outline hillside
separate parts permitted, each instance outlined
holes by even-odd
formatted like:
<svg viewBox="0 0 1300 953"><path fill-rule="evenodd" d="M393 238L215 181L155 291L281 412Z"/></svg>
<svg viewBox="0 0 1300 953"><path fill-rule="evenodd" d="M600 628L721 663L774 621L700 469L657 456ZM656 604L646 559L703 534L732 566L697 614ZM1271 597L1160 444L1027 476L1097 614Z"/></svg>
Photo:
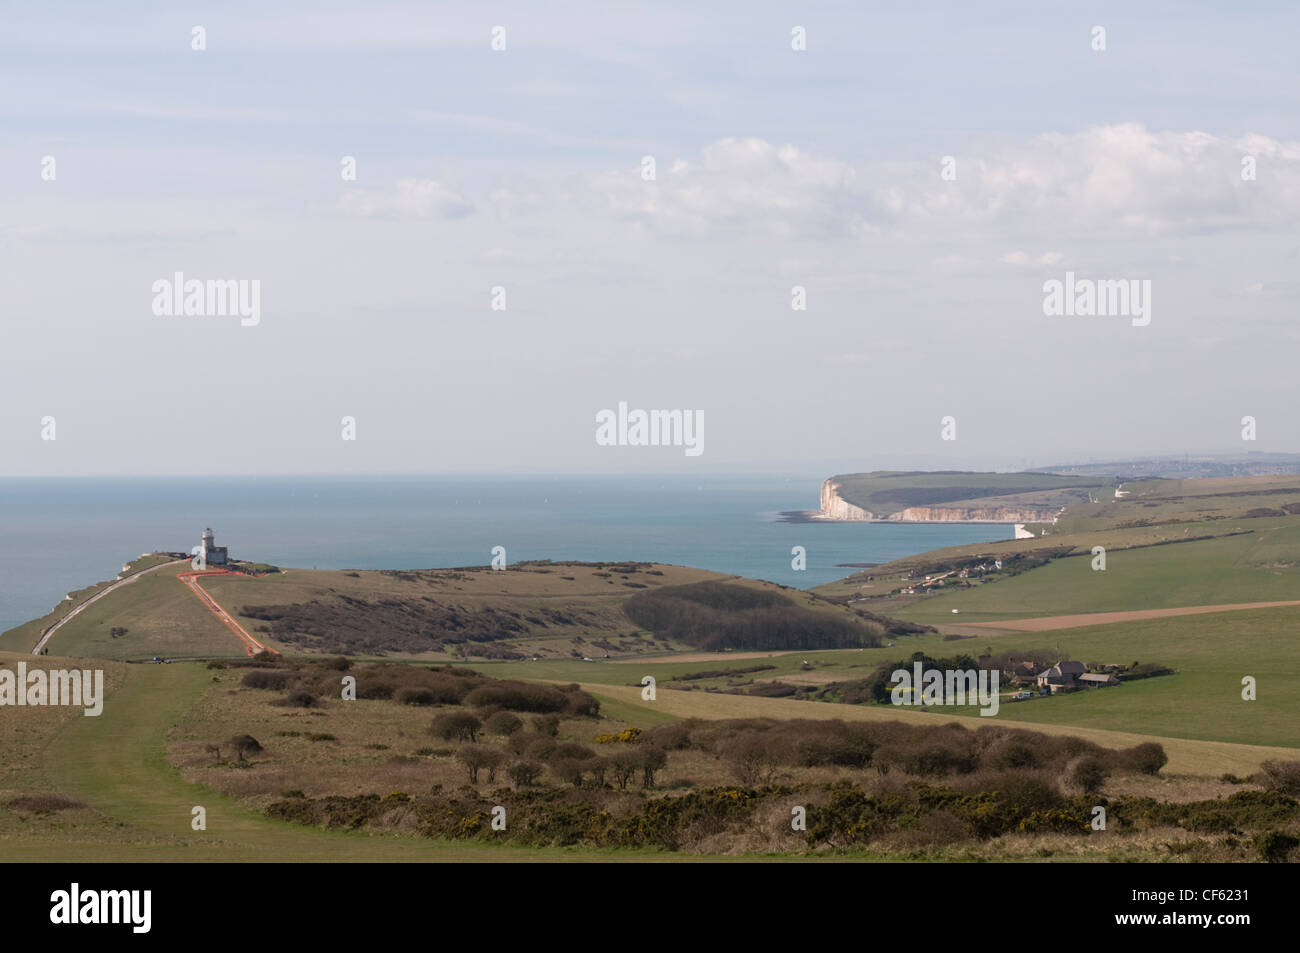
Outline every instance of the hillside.
<svg viewBox="0 0 1300 953"><path fill-rule="evenodd" d="M520 563L499 572L486 567L411 571L335 571L288 569L261 575L217 574L200 576L201 587L253 637L282 653L421 658L429 660L617 657L723 647L730 649L822 648L875 645L895 624L807 593L773 584L684 567L643 563L536 563ZM163 569L105 594L70 619L51 637L51 653L115 659L220 657L239 654L243 644L170 569ZM0 635L0 649L30 652L46 626L33 622ZM639 594L641 611L629 616L628 603ZM901 626L901 632L925 627Z"/></svg>

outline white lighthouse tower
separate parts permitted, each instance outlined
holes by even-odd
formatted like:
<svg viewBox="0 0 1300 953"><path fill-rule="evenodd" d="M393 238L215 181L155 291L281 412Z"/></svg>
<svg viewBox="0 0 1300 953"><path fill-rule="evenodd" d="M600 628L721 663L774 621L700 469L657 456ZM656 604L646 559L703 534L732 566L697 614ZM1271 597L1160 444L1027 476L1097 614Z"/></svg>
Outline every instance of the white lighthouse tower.
<svg viewBox="0 0 1300 953"><path fill-rule="evenodd" d="M204 530L201 537L201 548L206 566L225 566L228 561L228 548L216 546L213 530L209 527Z"/></svg>

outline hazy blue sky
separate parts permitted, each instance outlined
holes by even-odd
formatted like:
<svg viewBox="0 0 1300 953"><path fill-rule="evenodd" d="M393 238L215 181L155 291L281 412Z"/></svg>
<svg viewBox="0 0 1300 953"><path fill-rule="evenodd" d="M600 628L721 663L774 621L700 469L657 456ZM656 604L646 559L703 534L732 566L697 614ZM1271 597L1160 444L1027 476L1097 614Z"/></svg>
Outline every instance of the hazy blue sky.
<svg viewBox="0 0 1300 953"><path fill-rule="evenodd" d="M5 4L0 22L0 474L728 469L855 470L910 462L1004 468L1134 453L1300 449L1296 376L1300 290L1300 10L1293 4L797 3L603 3ZM1069 271L1086 278L1150 280L1152 319L1044 316L1043 283ZM597 446L595 414L618 405L704 411L704 449ZM156 316L151 286L173 276L260 281L260 324L244 327L237 316ZM1258 441L1240 440L1242 416L1257 418ZM807 311L791 310L792 286L807 288ZM944 415L957 418L957 440L939 439ZM342 156L356 157L357 181L341 178ZM341 440L342 416L356 417L356 440ZM492 287L506 288L506 311L490 309ZM43 417L55 417L57 440L41 440ZM807 50L791 49L793 27L806 28ZM956 180L941 177L942 156L956 158ZM656 181L641 178L645 155L656 157ZM192 50L192 27L206 29L206 50ZM1093 26L1105 27L1106 50L1093 50ZM493 27L505 27L505 50L491 49ZM1242 180L1242 157L1250 155L1258 175Z"/></svg>

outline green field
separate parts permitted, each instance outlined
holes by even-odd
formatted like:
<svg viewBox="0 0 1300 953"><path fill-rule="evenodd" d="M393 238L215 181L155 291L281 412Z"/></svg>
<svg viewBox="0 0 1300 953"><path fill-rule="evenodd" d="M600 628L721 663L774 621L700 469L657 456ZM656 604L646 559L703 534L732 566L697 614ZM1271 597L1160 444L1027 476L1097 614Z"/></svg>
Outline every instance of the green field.
<svg viewBox="0 0 1300 953"><path fill-rule="evenodd" d="M963 623L1081 613L1153 609L1300 599L1300 565L1293 561L1300 552L1300 519L1240 521L1251 533L1207 540L1131 549L1108 548L1105 571L1093 571L1091 551L1059 559L1020 575L967 589L951 588L909 606L897 606L888 611L901 618L928 623ZM953 616L952 609L959 610L960 620Z"/></svg>

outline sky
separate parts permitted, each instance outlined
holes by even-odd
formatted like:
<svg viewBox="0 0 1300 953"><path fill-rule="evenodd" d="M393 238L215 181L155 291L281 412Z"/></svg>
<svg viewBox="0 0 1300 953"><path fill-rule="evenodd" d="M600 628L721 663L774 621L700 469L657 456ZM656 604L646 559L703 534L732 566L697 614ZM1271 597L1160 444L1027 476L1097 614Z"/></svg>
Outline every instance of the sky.
<svg viewBox="0 0 1300 953"><path fill-rule="evenodd" d="M843 472L902 466L1002 469L1190 451L1291 451L1300 448L1294 368L1300 303L1300 8L1292 4L1050 3L690 3L4 3L0 38L0 475L744 472ZM599 443L596 415L620 405L703 415L701 449ZM1045 283L1068 276L1145 290L1146 315L1045 314ZM258 313L160 314L155 283L183 280L257 282Z"/></svg>

